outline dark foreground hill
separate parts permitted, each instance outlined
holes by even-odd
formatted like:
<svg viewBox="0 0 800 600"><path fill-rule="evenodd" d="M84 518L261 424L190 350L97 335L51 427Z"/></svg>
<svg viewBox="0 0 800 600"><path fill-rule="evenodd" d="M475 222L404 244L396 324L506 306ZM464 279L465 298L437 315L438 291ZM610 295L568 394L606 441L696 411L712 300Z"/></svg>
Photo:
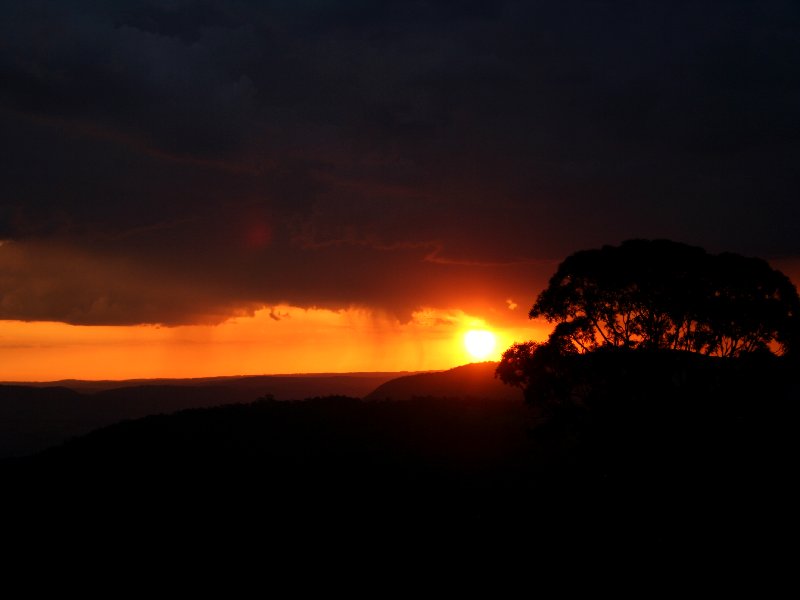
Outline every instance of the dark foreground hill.
<svg viewBox="0 0 800 600"><path fill-rule="evenodd" d="M353 373L349 374L317 374L286 376L259 376L186 379L111 381L90 381L68 380L46 384L0 385L0 457L20 456L39 451L70 438L119 421L157 414L169 414L183 409L208 407L234 403L248 403L266 395L281 400L291 400L326 394L337 394L362 397L398 373Z"/></svg>
<svg viewBox="0 0 800 600"><path fill-rule="evenodd" d="M260 401L250 404L184 411L170 416L153 416L107 427L35 456L2 464L2 475L17 525L73 523L75 527L110 527L148 531L150 536L177 530L266 540L319 540L321 536L346 539L365 534L382 550L401 534L422 540L446 531L449 539L481 540L484 552L519 543L596 557L665 556L714 556L714 560L753 560L765 556L779 561L778 544L797 516L793 490L796 468L794 404L798 387L791 369L779 362L729 365L634 355L602 364L603 374L586 409L562 411L543 421L518 400L419 397L405 401L367 401L338 396L295 402Z"/></svg>
<svg viewBox="0 0 800 600"><path fill-rule="evenodd" d="M425 398L407 402L368 402L348 397L327 397L294 402L265 401L153 416L108 426L35 456L0 463L0 475L11 494L0 500L6 513L25 516L15 522L29 528L76 527L72 535L113 525L117 539L147 530L154 536L177 529L207 536L253 536L270 545L280 540L315 540L333 535L344 540L360 535L378 536L382 547L403 532L431 535L442 529L493 531L497 518L508 528L507 515L525 515L525 500L520 493L532 479L530 472L527 409L519 399L515 402Z"/></svg>

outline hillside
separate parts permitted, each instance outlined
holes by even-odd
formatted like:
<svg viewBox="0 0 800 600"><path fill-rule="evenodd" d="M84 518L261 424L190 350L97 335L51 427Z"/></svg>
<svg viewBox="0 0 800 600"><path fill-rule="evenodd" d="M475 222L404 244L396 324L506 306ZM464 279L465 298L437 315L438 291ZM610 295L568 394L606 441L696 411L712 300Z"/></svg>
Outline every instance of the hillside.
<svg viewBox="0 0 800 600"><path fill-rule="evenodd" d="M340 535L377 534L386 545L398 531L426 526L494 529L495 520L524 513L525 496L516 492L525 489L530 476L527 412L522 403L449 399L425 399L402 402L365 402L354 398L332 397L293 402L265 401L152 416L104 427L32 457L0 463L0 477L17 492L3 503L17 514L33 511L41 519L81 523L80 529L111 522L117 527L159 532L180 527L256 535L267 542L316 535L325 528L342 528Z"/></svg>
<svg viewBox="0 0 800 600"><path fill-rule="evenodd" d="M264 399L250 404L188 410L124 422L99 429L35 456L0 463L0 476L15 494L8 498L16 515L32 510L48 518L98 524L134 522L157 533L175 525L254 535L267 540L317 534L322 528L336 526L341 536L368 532L390 546L397 532L456 530L468 537L482 535L531 540L562 549L602 550L609 542L634 549L684 553L699 549L738 553L767 546L795 511L791 493L796 453L793 403L799 390L789 367L780 363L734 364L721 370L707 361L661 360L655 355L626 355L621 359L602 356L604 377L593 384L593 400L582 409L558 412L550 421L540 422L521 400L452 396L455 389L479 390L491 365L470 365L442 373L398 379L411 399L388 401L337 396L286 402ZM55 402L67 401L75 392L49 390ZM676 364L685 377L674 378Z"/></svg>
<svg viewBox="0 0 800 600"><path fill-rule="evenodd" d="M208 407L234 403L248 403L268 394L279 400L289 400L331 394L361 397L393 377L397 373L356 373L352 374L319 374L284 376L255 376L175 380L87 381L70 380L51 384L0 385L0 457L19 456L39 451L77 435L126 419L132 419L154 414L168 414L182 409Z"/></svg>
<svg viewBox="0 0 800 600"><path fill-rule="evenodd" d="M416 397L482 398L499 400L520 401L522 396L519 390L505 385L493 376L497 365L495 361L469 364L440 372L414 374L396 378L384 383L365 397L366 400L409 400Z"/></svg>
<svg viewBox="0 0 800 600"><path fill-rule="evenodd" d="M152 386L222 387L245 391L249 394L254 390L258 395L271 394L280 400L297 399L327 393L345 394L361 397L381 383L408 373L405 372L355 372L353 373L317 373L227 376L191 378L161 378L118 380L85 380L69 379L45 382L28 382L10 381L0 382L0 386L49 387L61 387L84 393L102 392L110 389Z"/></svg>

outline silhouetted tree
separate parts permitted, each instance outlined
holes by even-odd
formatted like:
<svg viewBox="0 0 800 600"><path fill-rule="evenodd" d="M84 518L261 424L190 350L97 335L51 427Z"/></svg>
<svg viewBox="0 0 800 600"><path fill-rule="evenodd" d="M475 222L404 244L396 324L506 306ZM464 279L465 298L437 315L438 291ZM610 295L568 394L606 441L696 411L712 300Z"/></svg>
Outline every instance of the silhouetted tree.
<svg viewBox="0 0 800 600"><path fill-rule="evenodd" d="M798 355L800 302L796 288L782 272L772 269L764 260L727 253L713 255L700 248L665 240L630 240L619 245L577 252L563 261L529 312L530 318L543 317L556 326L546 343L525 342L515 344L504 353L495 375L509 385L520 387L529 403L543 405L582 405L588 397L597 397L597 389L610 389L633 375L625 369L650 363L616 360L613 351L672 351L718 357L735 358L757 354Z"/></svg>
<svg viewBox="0 0 800 600"><path fill-rule="evenodd" d="M527 400L553 406L558 405L571 398L567 374L569 365L565 359L568 355L577 353L571 345L563 345L559 347L556 343L540 343L529 341L514 344L504 352L494 375L505 383L521 388Z"/></svg>
<svg viewBox="0 0 800 600"><path fill-rule="evenodd" d="M630 240L617 247L611 246L577 252L563 262L528 314L531 318L542 317L556 325L550 341L563 348L567 342L580 352L589 352L602 347L666 349L685 350L709 355L733 357L756 351L787 352L796 336L800 303L796 289L785 275L769 266L764 260L728 253L712 255L699 248L666 240Z"/></svg>

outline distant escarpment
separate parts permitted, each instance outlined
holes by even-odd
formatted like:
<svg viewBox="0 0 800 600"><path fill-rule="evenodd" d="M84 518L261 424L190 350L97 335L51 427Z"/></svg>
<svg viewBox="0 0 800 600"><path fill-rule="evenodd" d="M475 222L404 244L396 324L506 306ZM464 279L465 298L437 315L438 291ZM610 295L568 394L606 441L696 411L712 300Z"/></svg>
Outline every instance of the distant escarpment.
<svg viewBox="0 0 800 600"><path fill-rule="evenodd" d="M464 398L520 401L521 396L518 390L511 389L495 378L496 362L482 362L469 364L440 372L416 374L396 378L383 384L366 396L364 400L406 400L423 397L450 398Z"/></svg>
<svg viewBox="0 0 800 600"><path fill-rule="evenodd" d="M362 397L379 385L394 377L398 373L351 373L347 374L322 374L200 378L196 379L165 379L114 381L89 381L69 380L48 383L0 384L0 458L31 454L92 430L124 420L144 417L149 415L168 414L181 410L251 402L264 396L282 400L292 400L315 396L334 394Z"/></svg>

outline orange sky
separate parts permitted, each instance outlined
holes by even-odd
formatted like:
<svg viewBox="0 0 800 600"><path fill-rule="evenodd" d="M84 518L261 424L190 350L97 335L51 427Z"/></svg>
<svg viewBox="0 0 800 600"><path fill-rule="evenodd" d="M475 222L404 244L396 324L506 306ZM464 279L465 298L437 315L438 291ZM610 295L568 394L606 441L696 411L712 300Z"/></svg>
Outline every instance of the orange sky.
<svg viewBox="0 0 800 600"><path fill-rule="evenodd" d="M547 323L527 319L528 303L507 299L502 307L488 308L484 314L471 314L459 309L424 309L413 312L410 320L404 322L386 312L364 308L334 310L321 308L302 308L285 304L256 310L252 316L238 316L215 325L207 324L173 326L143 325L74 325L51 321L0 320L0 381L53 381L61 379L117 379L202 377L231 375L374 371L408 371L445 369L475 361L464 346L464 334L473 328L492 331L498 340L495 349L485 360L498 360L503 351L516 341L544 340L551 329ZM798 261L785 259L772 262L795 281L800 280Z"/></svg>
<svg viewBox="0 0 800 600"><path fill-rule="evenodd" d="M148 326L77 326L54 322L0 321L0 381L48 381L66 378L93 379L114 379L284 373L427 370L444 369L474 361L464 348L463 337L469 329L488 329L496 335L497 346L487 360L496 360L512 342L547 337L546 325L528 321L524 310L518 307L520 327L496 327L482 318L456 310L420 310L406 324L374 311L353 308L345 310L305 309L284 305L257 311L253 317L239 317L220 324L170 327Z"/></svg>

